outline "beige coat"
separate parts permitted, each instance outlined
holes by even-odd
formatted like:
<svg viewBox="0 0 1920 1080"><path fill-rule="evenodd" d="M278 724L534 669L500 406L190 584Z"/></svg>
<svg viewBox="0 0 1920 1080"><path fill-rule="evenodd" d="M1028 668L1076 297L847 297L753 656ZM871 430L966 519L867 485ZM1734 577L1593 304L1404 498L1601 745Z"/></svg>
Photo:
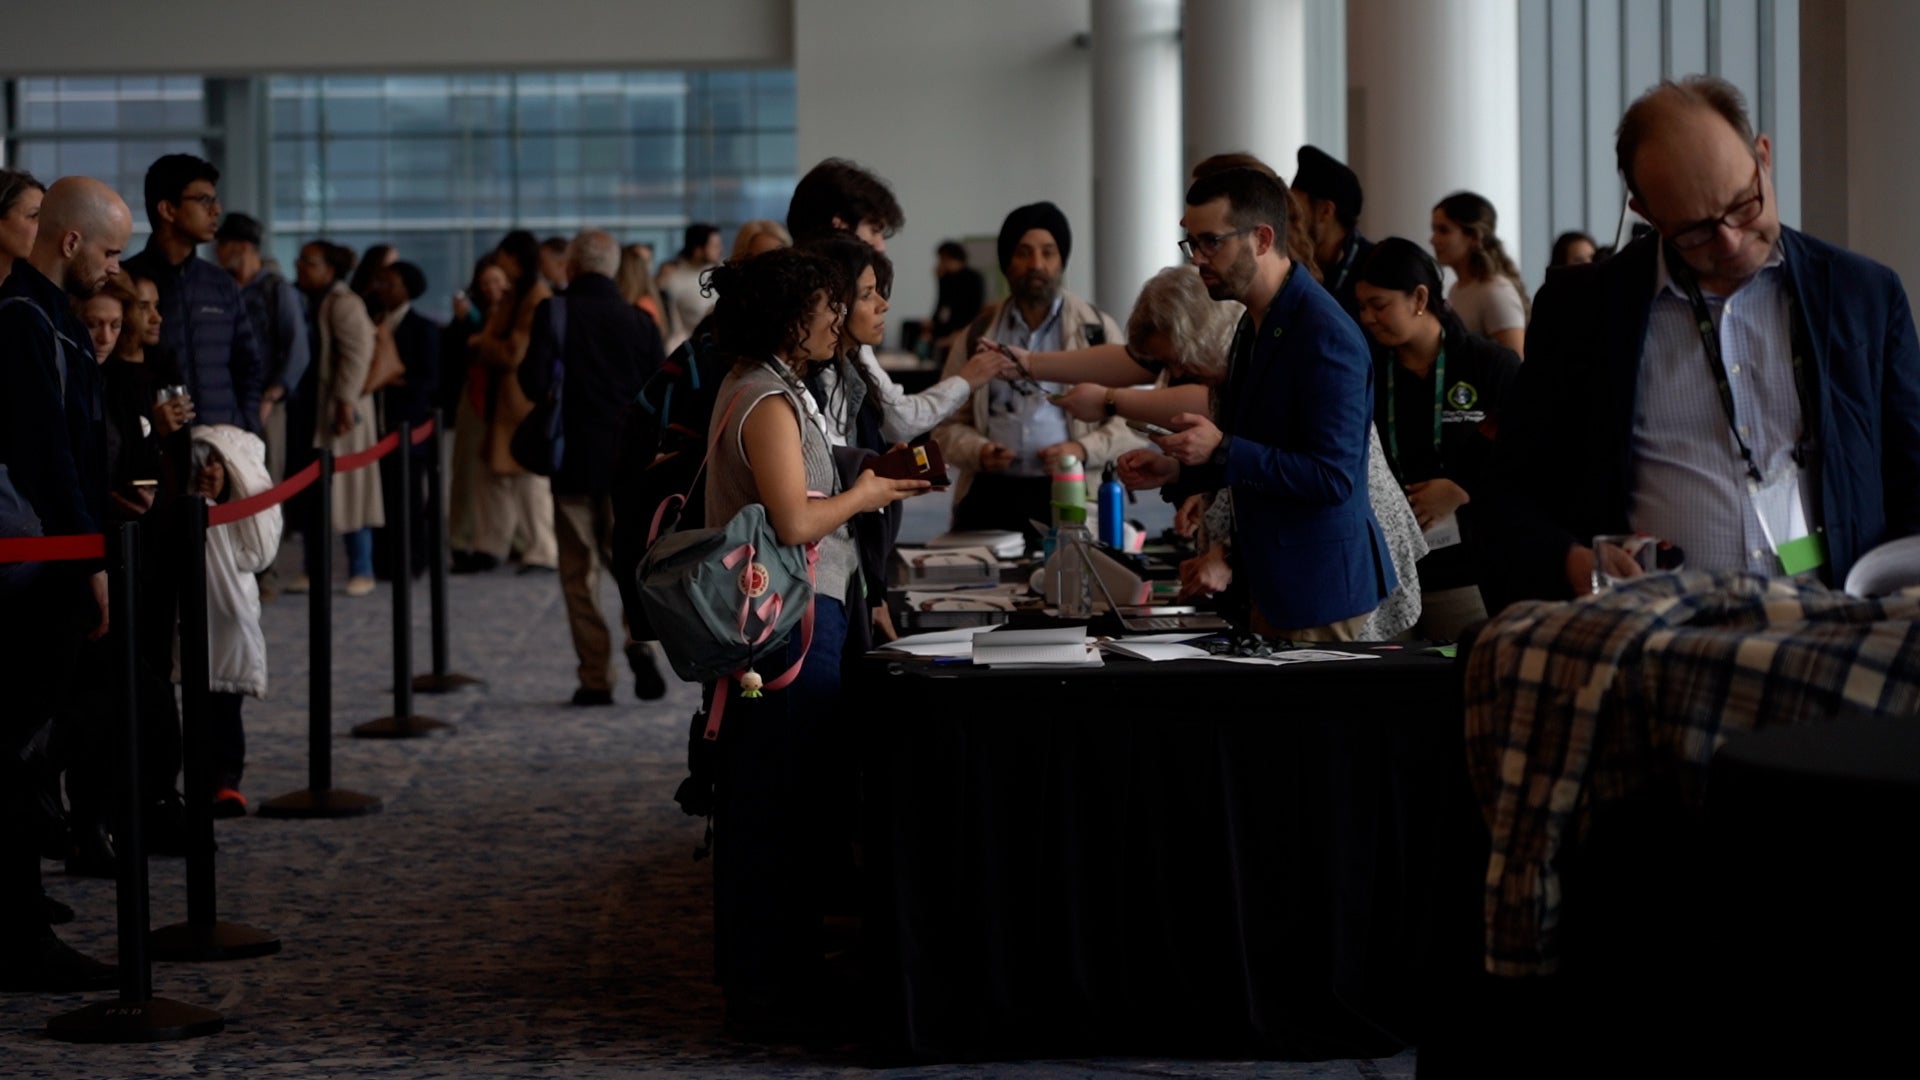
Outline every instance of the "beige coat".
<svg viewBox="0 0 1920 1080"><path fill-rule="evenodd" d="M361 393L373 360L375 328L362 300L342 282L338 282L321 298L317 316L319 369L317 379L320 395L314 447L332 450L337 458L372 447L379 437L373 396ZM334 529L342 534L385 524L379 466L371 465L348 474L336 474L332 489ZM338 436L331 434L335 403L352 404L356 418L352 427Z"/></svg>
<svg viewBox="0 0 1920 1080"><path fill-rule="evenodd" d="M965 496L980 459L980 452L987 444L989 392L985 387L973 393L970 405L963 405L954 416L934 430L946 461L960 471L952 494L956 506ZM1068 416L1069 438L1084 446L1090 493L1097 487L1099 468L1131 450L1151 445L1117 416L1093 425ZM1062 348L1068 351L1087 348L1086 326L1097 323L1104 327L1106 344L1123 344L1126 338L1118 324L1083 298L1069 292L1063 294L1062 327ZM947 357L942 377L957 375L969 358L969 346L997 322L1004 301L986 306L967 332L956 337Z"/></svg>
<svg viewBox="0 0 1920 1080"><path fill-rule="evenodd" d="M494 408L487 441L486 462L493 473L504 476L518 475L526 473L513 459L510 450L512 436L519 424L534 408L534 403L521 391L516 373L529 348L532 325L537 306L553 294L544 282L537 282L514 308L497 305L476 349L476 356L488 369L494 384Z"/></svg>

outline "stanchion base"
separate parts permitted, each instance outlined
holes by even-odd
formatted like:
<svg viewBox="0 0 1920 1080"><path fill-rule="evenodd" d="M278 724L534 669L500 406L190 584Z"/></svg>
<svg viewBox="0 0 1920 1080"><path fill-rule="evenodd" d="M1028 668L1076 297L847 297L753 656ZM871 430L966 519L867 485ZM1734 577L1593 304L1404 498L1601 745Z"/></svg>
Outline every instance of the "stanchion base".
<svg viewBox="0 0 1920 1080"><path fill-rule="evenodd" d="M292 819L315 818L339 818L361 816L379 812L383 807L382 800L376 796L340 789L330 789L318 792L304 789L272 799L262 804L256 813L258 817Z"/></svg>
<svg viewBox="0 0 1920 1080"><path fill-rule="evenodd" d="M282 945L277 938L263 931L243 925L218 921L206 926L182 923L152 930L149 941L149 953L154 960L169 962L224 961L262 957L279 952Z"/></svg>
<svg viewBox="0 0 1920 1080"><path fill-rule="evenodd" d="M355 737L379 739L401 739L426 737L436 730L453 730L453 726L447 722L432 718L415 716L406 718L389 716L354 726L350 731Z"/></svg>
<svg viewBox="0 0 1920 1080"><path fill-rule="evenodd" d="M439 694L453 692L470 685L485 685L485 680L464 674L454 673L440 675L430 674L417 675L412 682L412 688L415 693Z"/></svg>
<svg viewBox="0 0 1920 1080"><path fill-rule="evenodd" d="M50 1019L47 1025L48 1037L71 1043L132 1043L174 1041L216 1034L224 1029L224 1018L214 1011L162 998L152 998L142 1001L114 1000L94 1003Z"/></svg>

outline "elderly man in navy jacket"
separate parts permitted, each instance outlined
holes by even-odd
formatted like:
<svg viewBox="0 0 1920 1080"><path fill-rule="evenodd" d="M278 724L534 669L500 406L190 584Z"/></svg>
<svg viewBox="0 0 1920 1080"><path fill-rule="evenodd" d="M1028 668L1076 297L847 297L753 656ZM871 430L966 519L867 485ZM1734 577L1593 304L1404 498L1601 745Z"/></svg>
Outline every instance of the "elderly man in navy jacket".
<svg viewBox="0 0 1920 1080"><path fill-rule="evenodd" d="M219 220L218 171L211 163L188 154L171 154L156 160L146 173L144 197L152 232L145 250L127 261L129 271L155 281L162 324L162 344L176 352L200 424L231 424L258 435L264 431L259 409L266 380L265 352L257 342L249 313L232 276L215 264L195 256L195 247L213 241Z"/></svg>
<svg viewBox="0 0 1920 1080"><path fill-rule="evenodd" d="M1589 592L1596 536L1639 530L1681 546L1688 569L1814 575L1838 587L1858 557L1884 541L1920 531L1920 350L1905 291L1890 269L1779 225L1770 139L1754 136L1738 91L1720 79L1697 77L1656 87L1634 103L1620 124L1615 151L1635 207L1656 229L1609 260L1556 272L1539 293L1515 397L1502 419L1486 552L1488 610L1522 598L1563 598ZM1608 566L1615 574L1632 575L1636 566Z"/></svg>
<svg viewBox="0 0 1920 1080"><path fill-rule="evenodd" d="M1374 394L1369 350L1358 326L1320 284L1286 257L1287 192L1275 179L1251 169L1233 169L1200 179L1187 192L1183 247L1215 300L1237 300L1247 308L1232 345L1229 374L1217 419L1187 413L1173 418L1177 433L1157 438L1164 455L1134 450L1120 459L1121 478L1131 487L1156 486L1180 478L1234 491L1235 522L1231 544L1234 571L1247 585L1254 630L1294 640L1350 640L1398 582L1365 484Z"/></svg>
<svg viewBox="0 0 1920 1080"><path fill-rule="evenodd" d="M650 316L623 298L613 278L619 267L620 248L609 233L589 230L574 238L568 250L568 288L536 309L527 357L517 370L521 389L536 403L559 389L564 451L551 480L560 577L578 662L574 705L591 706L612 704L611 648L607 627L597 604L599 572L612 565L613 471L622 412L664 360L661 334ZM638 698L657 699L666 689L648 644L629 640L625 647Z"/></svg>

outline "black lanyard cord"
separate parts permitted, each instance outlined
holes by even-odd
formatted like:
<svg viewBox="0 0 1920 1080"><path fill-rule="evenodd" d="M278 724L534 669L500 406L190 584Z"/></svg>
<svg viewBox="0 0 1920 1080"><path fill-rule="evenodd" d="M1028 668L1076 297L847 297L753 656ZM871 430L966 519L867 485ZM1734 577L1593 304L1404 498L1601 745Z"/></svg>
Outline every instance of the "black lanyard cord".
<svg viewBox="0 0 1920 1080"><path fill-rule="evenodd" d="M1687 296L1725 415L1740 452L1750 480L1757 485L1766 480L1741 431L1716 323L1694 276L1674 248L1667 247L1666 254L1669 275L1681 285ZM1814 440L1815 416L1805 357L1809 351L1797 298L1790 279L1785 286L1789 309L1791 363L1796 394L1801 414L1801 432L1791 452L1796 465L1806 467Z"/></svg>

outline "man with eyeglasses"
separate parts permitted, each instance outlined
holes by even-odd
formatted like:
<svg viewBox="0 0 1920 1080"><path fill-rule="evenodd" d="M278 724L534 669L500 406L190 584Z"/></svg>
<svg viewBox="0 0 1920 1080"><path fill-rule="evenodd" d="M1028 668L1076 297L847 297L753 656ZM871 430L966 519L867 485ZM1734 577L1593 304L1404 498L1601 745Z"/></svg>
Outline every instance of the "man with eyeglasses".
<svg viewBox="0 0 1920 1080"><path fill-rule="evenodd" d="M1027 378L990 380L974 389L970 402L934 431L946 460L960 471L954 487L953 528L1019 531L1036 540L1031 522L1051 520L1051 470L1063 456L1073 454L1092 475L1122 453L1145 444L1120 418L1109 394L1105 419L1091 424L1069 416L1049 398L1068 387ZM966 374L977 352L991 351L996 344L1048 352L1124 341L1118 322L1088 301L1061 288L1073 238L1067 218L1053 202L1040 202L1015 209L1004 221L997 242L998 259L1012 295L982 311L949 351L944 377Z"/></svg>
<svg viewBox="0 0 1920 1080"><path fill-rule="evenodd" d="M1246 309L1229 351L1229 372L1215 419L1188 413L1171 418L1177 433L1156 439L1163 454L1141 449L1120 460L1120 479L1134 489L1180 481L1201 490L1233 489L1234 523L1230 543L1235 576L1247 586L1251 628L1264 635L1298 641L1352 641L1397 581L1383 532L1371 506L1366 479L1373 413L1373 370L1368 345L1358 325L1326 290L1287 256L1288 196L1284 186L1264 172L1241 167L1201 177L1187 190L1181 247L1214 300L1240 302ZM1188 588L1217 592L1225 582L1189 581Z"/></svg>
<svg viewBox="0 0 1920 1080"><path fill-rule="evenodd" d="M1628 109L1617 132L1616 157L1635 209L1655 230L1604 262L1554 271L1538 295L1522 370L1498 442L1486 591L1490 612L1515 599L1573 597L1590 591L1594 536L1644 531L1680 547L1687 569L1814 577L1838 588L1859 556L1883 541L1920 531L1920 352L1906 294L1888 268L1780 225L1772 174L1773 145L1754 135L1738 89L1715 77L1694 77L1652 88ZM1610 559L1606 569L1620 577L1639 573Z"/></svg>
<svg viewBox="0 0 1920 1080"><path fill-rule="evenodd" d="M199 245L213 242L221 214L216 188L220 173L212 163L186 153L159 157L148 170L144 181L145 208L153 232L143 252L127 261L128 271L156 282L162 323L162 344L176 352L200 424L229 424L258 435L263 432L260 408L267 367L238 287L230 274L194 253Z"/></svg>

